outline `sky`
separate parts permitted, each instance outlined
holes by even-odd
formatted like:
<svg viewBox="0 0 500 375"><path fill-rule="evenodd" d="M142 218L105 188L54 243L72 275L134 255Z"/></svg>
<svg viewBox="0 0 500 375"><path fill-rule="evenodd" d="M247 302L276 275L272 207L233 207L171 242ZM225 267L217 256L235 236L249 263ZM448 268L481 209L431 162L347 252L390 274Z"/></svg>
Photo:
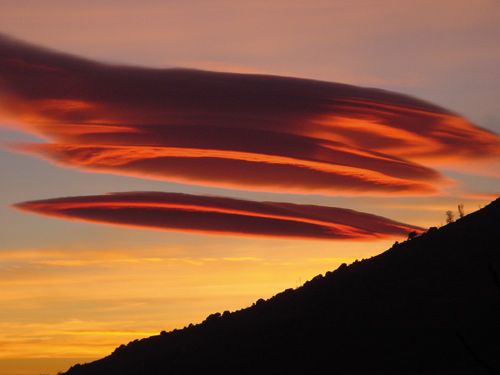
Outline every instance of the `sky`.
<svg viewBox="0 0 500 375"><path fill-rule="evenodd" d="M212 312L238 309L346 263L378 254L411 231L444 224L445 212L463 204L466 212L474 211L498 196L500 190L499 105L500 93L500 4L496 1L418 1L410 5L399 1L141 1L0 1L0 305L0 375L55 373L73 364L105 356L122 343L200 321Z"/></svg>

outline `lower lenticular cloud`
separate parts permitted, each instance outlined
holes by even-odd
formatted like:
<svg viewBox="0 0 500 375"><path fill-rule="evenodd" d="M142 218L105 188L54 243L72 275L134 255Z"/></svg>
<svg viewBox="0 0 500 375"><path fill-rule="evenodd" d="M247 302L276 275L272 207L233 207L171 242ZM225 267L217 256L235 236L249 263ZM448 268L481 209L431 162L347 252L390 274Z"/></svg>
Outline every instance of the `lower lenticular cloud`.
<svg viewBox="0 0 500 375"><path fill-rule="evenodd" d="M497 136L440 107L403 95L375 89L303 79L260 75L219 73L181 69L154 69L109 65L51 51L0 37L0 111L24 129L42 135L48 143L18 147L61 164L88 170L217 186L269 191L318 192L329 194L429 194L437 191L444 179L433 167L445 160L451 163L469 159L498 156L500 148Z"/></svg>
<svg viewBox="0 0 500 375"><path fill-rule="evenodd" d="M307 205L276 202L260 202L211 196L200 196L175 193L140 192L127 192L95 196L83 196L34 201L17 204L17 208L36 213L68 219L76 219L93 222L166 230L228 235L247 235L273 237L317 239L366 239L383 238L403 235L420 228L398 222L382 217L347 209L313 205Z"/></svg>

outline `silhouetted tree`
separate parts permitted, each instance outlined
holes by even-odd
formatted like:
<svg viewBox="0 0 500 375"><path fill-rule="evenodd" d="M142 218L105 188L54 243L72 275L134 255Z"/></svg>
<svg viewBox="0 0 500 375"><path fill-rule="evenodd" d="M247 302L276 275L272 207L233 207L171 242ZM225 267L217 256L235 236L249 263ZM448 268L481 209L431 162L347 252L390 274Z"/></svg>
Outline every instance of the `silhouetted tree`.
<svg viewBox="0 0 500 375"><path fill-rule="evenodd" d="M414 238L418 235L416 231L411 231L413 232L409 232L408 235L408 240L412 240Z"/></svg>
<svg viewBox="0 0 500 375"><path fill-rule="evenodd" d="M446 222L447 224L451 223L455 221L455 216L453 212L449 210L445 212L446 216Z"/></svg>
<svg viewBox="0 0 500 375"><path fill-rule="evenodd" d="M460 218L463 218L465 215L464 209L464 205L461 203L462 204L458 204L458 213Z"/></svg>
<svg viewBox="0 0 500 375"><path fill-rule="evenodd" d="M210 314L205 320L205 322L212 322L219 319L221 317L221 313L217 312L217 313Z"/></svg>
<svg viewBox="0 0 500 375"><path fill-rule="evenodd" d="M265 300L261 298L259 299L255 302L255 305L260 306L264 304L265 302Z"/></svg>

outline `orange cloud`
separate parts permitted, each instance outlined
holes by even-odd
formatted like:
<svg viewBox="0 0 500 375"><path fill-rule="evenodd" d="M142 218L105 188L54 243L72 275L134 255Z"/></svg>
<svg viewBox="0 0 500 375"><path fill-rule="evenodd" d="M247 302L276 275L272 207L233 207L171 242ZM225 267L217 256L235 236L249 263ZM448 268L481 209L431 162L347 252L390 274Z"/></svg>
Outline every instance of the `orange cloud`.
<svg viewBox="0 0 500 375"><path fill-rule="evenodd" d="M167 230L204 233L318 239L369 239L399 236L420 228L390 220L382 217L347 209L312 205L306 205L276 202L260 202L211 196L200 196L175 193L140 192L128 192L94 196L83 196L34 201L17 204L17 208L36 213L68 219L74 219L102 223Z"/></svg>
<svg viewBox="0 0 500 375"><path fill-rule="evenodd" d="M0 110L25 128L49 140L45 145L26 145L21 148L63 164L85 169L135 175L140 177L269 191L320 192L328 194L428 194L436 192L444 178L431 167L444 160L456 161L499 156L499 136L478 127L457 115L435 105L403 95L375 89L295 78L247 74L223 73L178 69L153 69L108 65L46 50L0 37Z"/></svg>

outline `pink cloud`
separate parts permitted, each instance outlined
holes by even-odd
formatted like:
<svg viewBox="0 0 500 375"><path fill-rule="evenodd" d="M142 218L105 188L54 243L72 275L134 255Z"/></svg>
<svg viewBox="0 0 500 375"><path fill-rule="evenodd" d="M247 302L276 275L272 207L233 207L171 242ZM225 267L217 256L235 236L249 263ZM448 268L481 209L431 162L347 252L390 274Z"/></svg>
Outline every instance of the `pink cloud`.
<svg viewBox="0 0 500 375"><path fill-rule="evenodd" d="M210 234L319 239L371 239L401 236L415 230L420 232L421 228L397 222L383 217L347 209L313 205L307 205L276 202L260 202L211 196L202 196L174 193L140 192L127 192L93 196L83 196L34 201L17 204L17 208L30 212L67 219L76 219L91 222L174 231L183 231Z"/></svg>
<svg viewBox="0 0 500 375"><path fill-rule="evenodd" d="M319 192L327 194L372 194L415 195L436 193L445 179L432 167L445 160L458 163L462 160L496 157L500 151L498 136L443 108L408 96L376 89L295 78L247 74L223 73L181 69L151 69L103 64L21 43L2 36L0 40L0 78L1 111L17 121L23 128L44 136L48 143L40 145L25 145L21 147L61 164L89 170L217 186L268 191Z"/></svg>

